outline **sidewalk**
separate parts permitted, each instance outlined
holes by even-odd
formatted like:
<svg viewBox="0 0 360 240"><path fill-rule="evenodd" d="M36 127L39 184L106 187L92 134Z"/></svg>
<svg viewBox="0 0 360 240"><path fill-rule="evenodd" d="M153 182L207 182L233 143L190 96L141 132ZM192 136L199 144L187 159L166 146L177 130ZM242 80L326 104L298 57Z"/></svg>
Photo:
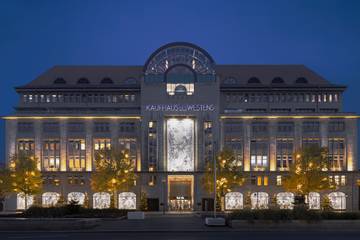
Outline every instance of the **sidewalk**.
<svg viewBox="0 0 360 240"><path fill-rule="evenodd" d="M195 213L176 214L168 213L164 215L157 213L146 213L145 220L126 220L128 219L116 220L102 221L99 226L89 231L113 231L136 232L146 232L148 231L159 232L180 231L178 232L187 231L221 231L227 231L231 228L227 227L209 227L205 226L204 221L200 216L195 215Z"/></svg>

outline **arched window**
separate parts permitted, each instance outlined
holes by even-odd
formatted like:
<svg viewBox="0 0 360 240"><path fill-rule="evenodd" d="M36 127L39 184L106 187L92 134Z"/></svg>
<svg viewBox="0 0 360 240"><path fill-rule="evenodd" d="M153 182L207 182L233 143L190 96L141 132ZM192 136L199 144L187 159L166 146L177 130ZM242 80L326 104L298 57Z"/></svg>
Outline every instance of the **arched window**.
<svg viewBox="0 0 360 240"><path fill-rule="evenodd" d="M235 210L242 209L243 207L243 194L239 192L230 192L225 195L225 210Z"/></svg>
<svg viewBox="0 0 360 240"><path fill-rule="evenodd" d="M101 84L113 84L113 80L111 78L107 77L106 77L101 80Z"/></svg>
<svg viewBox="0 0 360 240"><path fill-rule="evenodd" d="M335 210L346 210L346 197L345 193L341 192L333 192L328 195L330 202L331 207Z"/></svg>
<svg viewBox="0 0 360 240"><path fill-rule="evenodd" d="M53 83L56 84L66 84L66 81L62 78L56 78Z"/></svg>
<svg viewBox="0 0 360 240"><path fill-rule="evenodd" d="M224 84L236 84L237 83L237 79L233 77L228 77L224 80Z"/></svg>
<svg viewBox="0 0 360 240"><path fill-rule="evenodd" d="M280 192L282 193L278 193L276 197L277 203L281 210L282 209L293 209L294 198L294 194L290 192Z"/></svg>
<svg viewBox="0 0 360 240"><path fill-rule="evenodd" d="M84 78L80 78L77 82L77 84L89 84L90 83L88 79L83 77Z"/></svg>
<svg viewBox="0 0 360 240"><path fill-rule="evenodd" d="M102 209L109 208L110 206L110 200L111 202L110 194L105 192L100 192L93 194L93 208Z"/></svg>
<svg viewBox="0 0 360 240"><path fill-rule="evenodd" d="M308 196L308 199L309 209L317 210L320 209L320 194L316 192L310 192Z"/></svg>
<svg viewBox="0 0 360 240"><path fill-rule="evenodd" d="M60 197L60 194L59 194L55 192L46 192L42 194L42 205L46 207L50 207L56 205Z"/></svg>
<svg viewBox="0 0 360 240"><path fill-rule="evenodd" d="M255 77L252 77L248 80L248 84L260 84L261 83L259 79Z"/></svg>
<svg viewBox="0 0 360 240"><path fill-rule="evenodd" d="M72 192L68 194L68 202L70 203L72 201L76 202L77 204L82 205L84 204L85 196L85 194L81 192Z"/></svg>
<svg viewBox="0 0 360 240"><path fill-rule="evenodd" d="M308 82L308 80L307 79L303 77L300 77L296 79L295 83L300 84L307 84Z"/></svg>
<svg viewBox="0 0 360 240"><path fill-rule="evenodd" d="M136 194L132 192L123 192L119 194L119 209L125 209L132 210L136 209Z"/></svg>
<svg viewBox="0 0 360 240"><path fill-rule="evenodd" d="M23 193L18 193L17 196L17 209L20 210L25 210L25 201L27 201L27 208L28 208L33 204L34 200L34 196L32 195L27 195L27 199L25 198L25 194Z"/></svg>
<svg viewBox="0 0 360 240"><path fill-rule="evenodd" d="M284 80L280 77L276 77L272 80L272 84L283 84L284 82Z"/></svg>
<svg viewBox="0 0 360 240"><path fill-rule="evenodd" d="M183 65L176 65L172 67L166 72L167 92L170 95L181 94L192 95L194 92L194 83L196 79L195 73L192 69L187 66Z"/></svg>
<svg viewBox="0 0 360 240"><path fill-rule="evenodd" d="M252 209L266 209L268 208L268 204L269 198L267 193L265 192L255 192L251 194L251 205Z"/></svg>

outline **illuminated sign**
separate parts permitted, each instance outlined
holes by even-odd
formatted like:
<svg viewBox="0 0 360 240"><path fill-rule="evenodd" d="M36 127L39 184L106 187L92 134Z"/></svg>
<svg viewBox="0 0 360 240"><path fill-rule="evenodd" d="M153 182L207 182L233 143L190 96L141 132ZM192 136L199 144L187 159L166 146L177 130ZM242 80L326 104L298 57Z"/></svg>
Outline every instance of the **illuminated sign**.
<svg viewBox="0 0 360 240"><path fill-rule="evenodd" d="M150 104L145 106L145 110L148 111L160 111L179 112L196 111L194 112L210 111L214 111L215 109L215 105L213 104Z"/></svg>

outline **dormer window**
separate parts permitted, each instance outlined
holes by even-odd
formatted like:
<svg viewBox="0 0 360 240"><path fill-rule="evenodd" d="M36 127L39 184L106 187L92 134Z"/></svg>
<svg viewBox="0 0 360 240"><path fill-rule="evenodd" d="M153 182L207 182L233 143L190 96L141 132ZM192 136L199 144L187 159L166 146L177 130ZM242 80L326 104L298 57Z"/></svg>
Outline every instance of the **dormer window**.
<svg viewBox="0 0 360 240"><path fill-rule="evenodd" d="M298 84L307 84L308 82L308 80L307 79L303 77L300 77L296 79L295 83Z"/></svg>
<svg viewBox="0 0 360 240"><path fill-rule="evenodd" d="M260 84L261 83L259 79L255 77L252 77L248 80L248 84Z"/></svg>
<svg viewBox="0 0 360 240"><path fill-rule="evenodd" d="M90 83L88 79L86 78L80 78L77 82L77 84L89 84Z"/></svg>
<svg viewBox="0 0 360 240"><path fill-rule="evenodd" d="M272 80L272 84L284 84L284 80L280 77L276 77Z"/></svg>
<svg viewBox="0 0 360 240"><path fill-rule="evenodd" d="M56 84L66 84L66 81L62 78L56 78L53 83Z"/></svg>
<svg viewBox="0 0 360 240"><path fill-rule="evenodd" d="M110 78L106 77L101 80L101 84L113 84L113 80Z"/></svg>

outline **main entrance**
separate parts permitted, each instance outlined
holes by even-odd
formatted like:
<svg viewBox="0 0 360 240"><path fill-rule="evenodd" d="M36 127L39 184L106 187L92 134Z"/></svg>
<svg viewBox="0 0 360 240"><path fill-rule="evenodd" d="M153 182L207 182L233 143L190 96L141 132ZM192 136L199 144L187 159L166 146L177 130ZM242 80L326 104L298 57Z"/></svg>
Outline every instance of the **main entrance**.
<svg viewBox="0 0 360 240"><path fill-rule="evenodd" d="M168 205L169 207L169 211L192 211L193 209L193 176L191 175L171 175L173 176L168 176L168 197L169 201Z"/></svg>

